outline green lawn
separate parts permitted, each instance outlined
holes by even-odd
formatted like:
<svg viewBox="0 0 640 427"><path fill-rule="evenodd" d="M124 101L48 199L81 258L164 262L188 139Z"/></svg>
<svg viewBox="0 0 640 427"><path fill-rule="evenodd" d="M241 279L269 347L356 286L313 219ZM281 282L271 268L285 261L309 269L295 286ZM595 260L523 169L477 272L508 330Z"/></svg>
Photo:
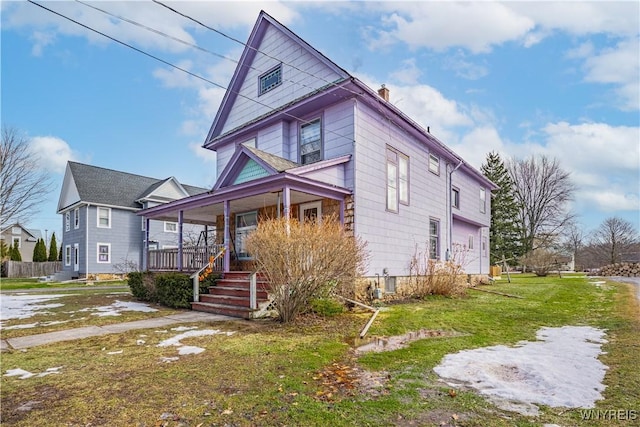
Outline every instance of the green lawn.
<svg viewBox="0 0 640 427"><path fill-rule="evenodd" d="M160 358L177 356L177 347L156 347L159 342L179 332L137 331L33 348L25 352L14 351L2 354L2 370L20 368L37 374L53 367L62 367L59 374L23 379L1 376L2 402L2 424L19 426L80 425L214 426L385 426L389 425L540 426L544 424L604 426L638 425L638 420L603 420L583 422L579 410L542 407L540 417L532 418L502 411L471 390L452 392L432 371L446 354L461 350L535 339L535 333L541 326L587 325L608 330L601 360L607 366L605 399L596 403L599 410L638 410L640 406L640 310L630 286L614 283L598 288L583 278L540 278L522 275L514 278L510 285L504 281L483 288L524 297L520 299L469 290L465 298L434 297L404 304L393 304L380 313L370 330L369 335L395 335L422 328L458 332L457 336L419 340L404 349L355 357L352 343L371 313L349 313L330 318L304 316L289 326L266 321L240 322L192 325L205 328L236 332L232 335L215 335L184 339L182 343L206 349L200 354L185 355L168 364ZM17 409L31 401L31 410Z"/></svg>
<svg viewBox="0 0 640 427"><path fill-rule="evenodd" d="M87 285L79 282L67 282L63 283L59 282L41 282L36 278L0 278L0 291L15 291L27 289L56 289L74 287L85 287L89 288L92 286L109 286L126 285L126 281L111 281L95 282L91 285Z"/></svg>

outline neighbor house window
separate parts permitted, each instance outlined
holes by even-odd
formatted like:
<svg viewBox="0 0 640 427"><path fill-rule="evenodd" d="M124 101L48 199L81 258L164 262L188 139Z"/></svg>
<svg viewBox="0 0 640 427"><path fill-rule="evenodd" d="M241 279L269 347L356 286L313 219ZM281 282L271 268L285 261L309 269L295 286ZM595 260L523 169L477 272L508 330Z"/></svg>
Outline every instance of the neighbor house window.
<svg viewBox="0 0 640 427"><path fill-rule="evenodd" d="M80 213L79 208L76 208L74 211L74 229L78 229L80 224Z"/></svg>
<svg viewBox="0 0 640 427"><path fill-rule="evenodd" d="M282 83L282 63L277 66L259 77L259 96L269 91L278 86Z"/></svg>
<svg viewBox="0 0 640 427"><path fill-rule="evenodd" d="M99 207L97 209L97 226L100 228L111 228L111 208Z"/></svg>
<svg viewBox="0 0 640 427"><path fill-rule="evenodd" d="M480 206L480 213L486 213L486 192L485 188L480 188L479 198Z"/></svg>
<svg viewBox="0 0 640 427"><path fill-rule="evenodd" d="M452 195L451 193L452 201L452 206L455 208L459 209L460 207L460 190L457 188L452 188Z"/></svg>
<svg viewBox="0 0 640 427"><path fill-rule="evenodd" d="M97 262L100 263L110 263L110 250L111 244L107 243L98 243L97 246Z"/></svg>
<svg viewBox="0 0 640 427"><path fill-rule="evenodd" d="M387 173L387 210L393 212L398 212L398 208L399 204L409 205L409 157L393 149L388 147L386 151Z"/></svg>
<svg viewBox="0 0 640 427"><path fill-rule="evenodd" d="M437 175L439 175L440 171L440 168L439 157L433 154L429 154L429 171Z"/></svg>
<svg viewBox="0 0 640 427"><path fill-rule="evenodd" d="M20 235L22 234L22 230L21 227L14 227L16 226L12 227L12 234L15 235Z"/></svg>
<svg viewBox="0 0 640 427"><path fill-rule="evenodd" d="M21 237L12 236L13 245L14 247L21 248Z"/></svg>
<svg viewBox="0 0 640 427"><path fill-rule="evenodd" d="M430 219L429 224L429 258L435 260L439 258L439 252L440 236L439 234L440 230L439 225L439 221L434 219Z"/></svg>
<svg viewBox="0 0 640 427"><path fill-rule="evenodd" d="M322 142L321 119L319 118L307 123L301 124L300 129L300 145L299 149L300 153L300 163L304 165L316 162L322 160Z"/></svg>
<svg viewBox="0 0 640 427"><path fill-rule="evenodd" d="M239 259L250 259L251 257L246 248L246 239L249 234L257 228L257 211L249 212L236 215L235 245L236 254Z"/></svg>
<svg viewBox="0 0 640 427"><path fill-rule="evenodd" d="M65 214L64 218L65 220L65 231L70 231L70 213L68 210Z"/></svg>
<svg viewBox="0 0 640 427"><path fill-rule="evenodd" d="M164 222L164 231L167 232L176 233L178 230L178 224L175 222Z"/></svg>
<svg viewBox="0 0 640 427"><path fill-rule="evenodd" d="M71 247L70 245L66 245L65 248L64 259L65 257L65 264L66 266L70 266L71 264Z"/></svg>

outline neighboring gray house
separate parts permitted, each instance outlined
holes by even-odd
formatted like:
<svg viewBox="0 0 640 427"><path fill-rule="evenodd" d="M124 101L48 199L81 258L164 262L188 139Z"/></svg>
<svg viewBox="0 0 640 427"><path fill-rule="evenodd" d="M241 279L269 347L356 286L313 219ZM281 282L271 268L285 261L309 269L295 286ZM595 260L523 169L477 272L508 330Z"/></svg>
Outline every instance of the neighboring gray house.
<svg viewBox="0 0 640 427"><path fill-rule="evenodd" d="M74 162L68 162L59 199L57 212L62 215L62 261L64 278L86 278L101 274L105 275L121 273L143 265L143 251L147 223L135 214L142 209L206 192L208 189L180 184L175 178L157 179ZM169 221L149 221L149 249L178 248L178 223ZM196 239L203 227L198 225L185 225L182 232Z"/></svg>
<svg viewBox="0 0 640 427"><path fill-rule="evenodd" d="M261 11L203 146L217 153L217 180L212 191L144 210L139 214L149 219L206 224L225 231L217 236L225 249L223 272L251 267L241 261L251 258L244 248L244 237L254 229L262 216L287 215L301 219L335 214L355 234L367 242L370 255L367 275L371 280L388 277L386 290L393 293L396 279L409 276L409 262L417 249L433 260L444 260L454 256L463 261L465 273L485 276L489 271L490 194L495 185L433 135L390 102L389 88L373 90L330 60L268 14Z"/></svg>
<svg viewBox="0 0 640 427"><path fill-rule="evenodd" d="M17 243L21 257L23 262L29 262L33 261L33 253L37 242L42 236L39 230L28 229L17 223L12 224L12 225L4 227L0 232L0 239L9 247Z"/></svg>

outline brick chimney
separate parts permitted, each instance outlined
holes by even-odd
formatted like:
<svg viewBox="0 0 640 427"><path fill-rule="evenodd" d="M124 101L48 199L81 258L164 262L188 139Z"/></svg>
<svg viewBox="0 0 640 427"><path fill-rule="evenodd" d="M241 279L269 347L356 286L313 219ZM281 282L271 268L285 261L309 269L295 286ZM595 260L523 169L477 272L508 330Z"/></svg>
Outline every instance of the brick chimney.
<svg viewBox="0 0 640 427"><path fill-rule="evenodd" d="M385 84L382 84L381 88L377 90L380 97L384 99L385 101L389 101L389 93L390 93L389 89L385 87Z"/></svg>

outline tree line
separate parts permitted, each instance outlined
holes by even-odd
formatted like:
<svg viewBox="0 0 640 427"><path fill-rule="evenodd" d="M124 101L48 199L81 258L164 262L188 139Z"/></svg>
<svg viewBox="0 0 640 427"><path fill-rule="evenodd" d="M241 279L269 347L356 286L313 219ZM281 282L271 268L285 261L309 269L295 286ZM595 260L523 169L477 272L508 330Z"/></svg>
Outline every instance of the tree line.
<svg viewBox="0 0 640 427"><path fill-rule="evenodd" d="M510 158L505 162L497 152L490 152L481 168L482 173L500 188L492 192L490 236L490 262L495 265L505 259L512 265L527 265L542 272L558 265L558 261L566 254L575 256L576 269L594 268L623 261L637 261L640 254L640 239L638 232L630 222L618 217L607 218L593 231L587 232L579 225L576 214L570 210L570 203L574 198L576 187L567 171L563 170L558 160L542 155L529 157L524 159Z"/></svg>

